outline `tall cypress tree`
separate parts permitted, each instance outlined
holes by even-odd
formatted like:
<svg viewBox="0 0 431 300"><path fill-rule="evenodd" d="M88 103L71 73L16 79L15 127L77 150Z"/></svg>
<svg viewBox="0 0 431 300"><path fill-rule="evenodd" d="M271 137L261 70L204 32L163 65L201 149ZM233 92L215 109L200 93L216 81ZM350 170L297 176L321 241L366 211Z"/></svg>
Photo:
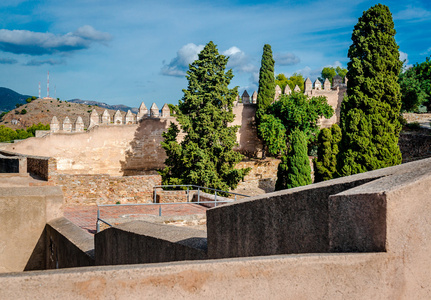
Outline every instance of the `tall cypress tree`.
<svg viewBox="0 0 431 300"><path fill-rule="evenodd" d="M340 127L336 123L330 128L324 128L319 132L317 145L318 143L317 158L313 159L314 167L315 183L323 181L332 179L336 175L337 169L337 156L339 152L338 144L341 139L341 131Z"/></svg>
<svg viewBox="0 0 431 300"><path fill-rule="evenodd" d="M192 184L224 190L234 189L247 173L249 169L235 169L235 165L240 162L243 156L232 149L237 146L236 137L236 132L239 126L227 126L235 119L232 110L234 101L238 90L227 88L233 76L232 70L224 72L229 58L219 54L214 42L209 42L199 54L198 59L191 64L189 71L187 71L188 87L184 92L183 98L175 108L176 118L184 134L184 140L180 143L176 142L180 130L173 122L168 131L163 135L165 139L162 145L168 157L165 162L166 168L160 172L163 184Z"/></svg>
<svg viewBox="0 0 431 300"><path fill-rule="evenodd" d="M347 95L341 105L341 119L342 139L340 144L339 167L339 175L344 176L395 165L401 163L401 155L398 145L399 134L401 127L399 120L401 101L400 88L397 80L402 64L399 58L399 51L394 37L396 32L389 8L378 3L365 12L354 28L351 45L348 52L349 57Z"/></svg>
<svg viewBox="0 0 431 300"><path fill-rule="evenodd" d="M277 178L275 190L279 190L292 188L307 185L312 183L311 178L311 169L307 152L307 143L308 143L306 134L298 128L295 128L289 136L290 145L288 154L283 156L278 167Z"/></svg>
<svg viewBox="0 0 431 300"><path fill-rule="evenodd" d="M262 116L266 113L267 109L272 103L274 101L275 91L274 65L275 62L273 58L272 53L271 47L269 44L265 44L263 48L263 53L261 63L261 67L259 73L259 83L257 101L257 113L258 123Z"/></svg>

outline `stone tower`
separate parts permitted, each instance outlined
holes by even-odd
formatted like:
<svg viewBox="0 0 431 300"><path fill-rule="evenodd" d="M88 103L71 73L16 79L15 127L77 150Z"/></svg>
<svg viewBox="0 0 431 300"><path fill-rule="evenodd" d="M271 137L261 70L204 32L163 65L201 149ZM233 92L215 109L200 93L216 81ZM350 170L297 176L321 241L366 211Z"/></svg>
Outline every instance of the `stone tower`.
<svg viewBox="0 0 431 300"><path fill-rule="evenodd" d="M78 116L78 117L75 123L75 132L83 132L84 130L84 123L82 118L80 117L82 116Z"/></svg>
<svg viewBox="0 0 431 300"><path fill-rule="evenodd" d="M257 102L257 94L258 96L257 91L254 91L251 97L251 103L252 103L256 104Z"/></svg>
<svg viewBox="0 0 431 300"><path fill-rule="evenodd" d="M154 102L150 108L150 116L153 117L159 117L159 110L156 104Z"/></svg>
<svg viewBox="0 0 431 300"><path fill-rule="evenodd" d="M95 125L99 125L99 115L95 109L93 109L90 115L90 124L93 124L93 126Z"/></svg>
<svg viewBox="0 0 431 300"><path fill-rule="evenodd" d="M63 131L68 132L72 132L72 124L69 118L67 117L69 116L66 116L63 122Z"/></svg>
<svg viewBox="0 0 431 300"><path fill-rule="evenodd" d="M164 104L161 110L162 115L160 115L164 118L170 117L170 109L168 105L166 104Z"/></svg>
<svg viewBox="0 0 431 300"><path fill-rule="evenodd" d="M57 116L53 116L53 117L50 124L50 131L53 132L58 132L60 130L59 126L59 122L57 118L55 117Z"/></svg>
<svg viewBox="0 0 431 300"><path fill-rule="evenodd" d="M324 90L328 91L331 90L331 84L328 78L326 78L324 82Z"/></svg>
<svg viewBox="0 0 431 300"><path fill-rule="evenodd" d="M282 91L279 85L277 85L276 84L275 89L274 101L278 101L279 100L282 93Z"/></svg>
<svg viewBox="0 0 431 300"><path fill-rule="evenodd" d="M123 118L121 113L120 110L117 110L115 114L114 115L114 124L117 125L122 125L123 123Z"/></svg>
<svg viewBox="0 0 431 300"><path fill-rule="evenodd" d="M110 125L111 121L110 115L109 113L105 108L105 110L102 115L102 119L101 123L105 125Z"/></svg>
<svg viewBox="0 0 431 300"><path fill-rule="evenodd" d="M248 93L245 89L242 95L242 103L245 104L249 104L250 102L250 98Z"/></svg>
<svg viewBox="0 0 431 300"><path fill-rule="evenodd" d="M314 82L314 89L317 90L322 90L322 85L319 79L315 79L317 80Z"/></svg>
<svg viewBox="0 0 431 300"><path fill-rule="evenodd" d="M312 84L311 80L307 77L306 81L305 79L304 88L304 92L308 92L312 90Z"/></svg>
<svg viewBox="0 0 431 300"><path fill-rule="evenodd" d="M139 108L139 113L138 111L137 117L138 121L148 116L148 110L144 103L145 102L142 102Z"/></svg>
<svg viewBox="0 0 431 300"><path fill-rule="evenodd" d="M136 124L134 115L129 109L128 111L125 118L125 124L129 125L131 124L135 124L135 122Z"/></svg>
<svg viewBox="0 0 431 300"><path fill-rule="evenodd" d="M335 88L341 86L342 86L343 80L341 76L337 75L333 77L332 83L332 87Z"/></svg>

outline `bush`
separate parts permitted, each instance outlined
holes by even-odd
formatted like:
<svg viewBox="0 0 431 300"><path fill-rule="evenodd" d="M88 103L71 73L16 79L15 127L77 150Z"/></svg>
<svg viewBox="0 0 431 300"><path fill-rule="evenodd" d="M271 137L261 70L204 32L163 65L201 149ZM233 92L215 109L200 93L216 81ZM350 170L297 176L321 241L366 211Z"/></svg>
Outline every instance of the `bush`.
<svg viewBox="0 0 431 300"><path fill-rule="evenodd" d="M26 109L22 109L20 113L21 114L23 115L27 113L27 110Z"/></svg>

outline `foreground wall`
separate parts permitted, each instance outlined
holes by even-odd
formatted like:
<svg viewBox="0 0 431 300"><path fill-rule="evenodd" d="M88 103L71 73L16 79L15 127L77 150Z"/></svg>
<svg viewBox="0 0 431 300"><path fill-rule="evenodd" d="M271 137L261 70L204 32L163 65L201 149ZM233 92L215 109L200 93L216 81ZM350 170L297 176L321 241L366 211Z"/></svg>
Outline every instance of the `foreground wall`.
<svg viewBox="0 0 431 300"><path fill-rule="evenodd" d="M384 241L382 252L354 253L293 254L269 256L217 259L203 261L121 266L112 266L0 275L0 299L21 298L108 299L152 299L156 298L207 299L362 299L431 299L431 259L429 254L431 250L431 198L431 158L408 164L344 178L348 181L357 181L359 175L373 180L329 197L328 208L328 238L330 251L373 251L373 245L381 245L383 233ZM274 208L263 204L254 208L255 222L273 216ZM286 195L289 202L290 190L267 195L263 198L256 197L238 204L264 202L269 203L274 199ZM226 205L209 211L230 211L234 205ZM299 205L295 209L300 212L309 208ZM245 227L243 236L254 234ZM271 243L261 243L261 248L272 247ZM375 214L375 205L385 206ZM243 216L239 215L236 221L239 225ZM274 229L267 227L260 232ZM292 243L301 243L298 239ZM384 211L385 218L380 217ZM229 236L229 231L223 233Z"/></svg>
<svg viewBox="0 0 431 300"><path fill-rule="evenodd" d="M51 186L31 187L5 187L0 188L0 272L20 272L25 269L31 257L36 264L44 260L42 252L33 252L39 243L43 243L43 236L46 223L53 219L62 216L63 195L60 188Z"/></svg>

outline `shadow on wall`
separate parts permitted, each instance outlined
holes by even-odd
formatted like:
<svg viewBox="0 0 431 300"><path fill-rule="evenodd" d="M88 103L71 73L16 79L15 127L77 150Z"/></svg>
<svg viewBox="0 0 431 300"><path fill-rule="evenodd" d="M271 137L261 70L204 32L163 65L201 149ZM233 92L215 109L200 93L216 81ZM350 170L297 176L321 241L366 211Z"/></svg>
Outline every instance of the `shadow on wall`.
<svg viewBox="0 0 431 300"><path fill-rule="evenodd" d="M173 118L166 118L162 119L158 118L149 118L145 119L142 119L139 123L133 139L129 144L129 148L125 154L125 161L120 161L122 176L143 175L149 175L158 174L156 170L164 167L164 162L166 158L165 152L161 146L161 143L163 139L162 134L168 127L172 121Z"/></svg>
<svg viewBox="0 0 431 300"><path fill-rule="evenodd" d="M241 120L241 124L238 130L239 136L239 152L244 155L248 157L260 157L262 153L262 143L257 136L257 129L255 116L256 110L256 105L244 105L241 111L241 115L240 120ZM236 116L237 119L240 116Z"/></svg>

